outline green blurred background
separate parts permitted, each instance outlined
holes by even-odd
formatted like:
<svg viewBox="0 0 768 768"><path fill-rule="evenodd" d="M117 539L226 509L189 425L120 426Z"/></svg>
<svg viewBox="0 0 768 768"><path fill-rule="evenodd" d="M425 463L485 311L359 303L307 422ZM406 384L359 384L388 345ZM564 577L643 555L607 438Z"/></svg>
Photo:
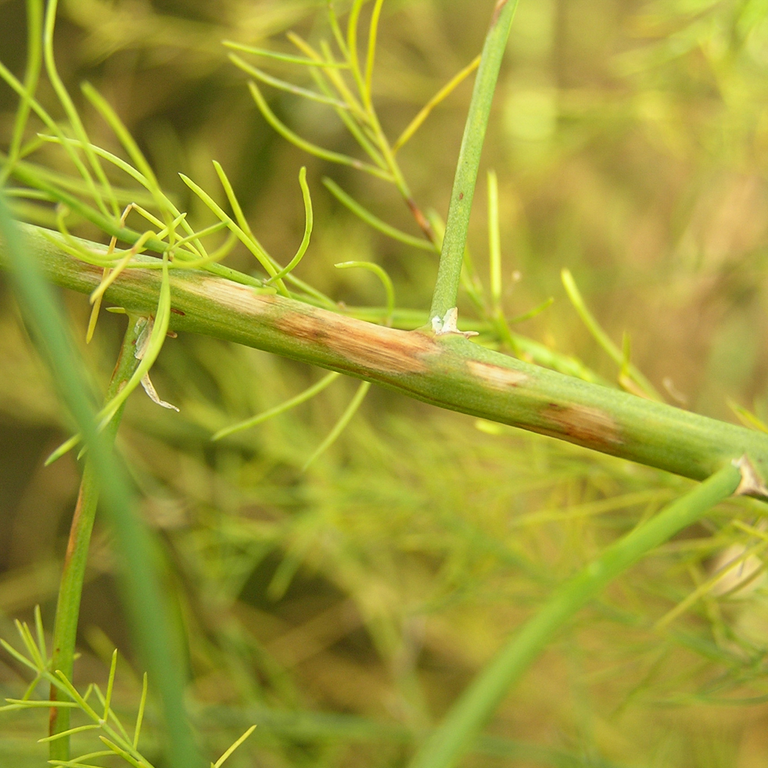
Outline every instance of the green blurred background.
<svg viewBox="0 0 768 768"><path fill-rule="evenodd" d="M342 414L357 384L342 379L311 402L225 442L211 443L213 431L282 402L321 377L324 372L202 337L168 340L152 376L161 397L181 407L180 415L162 410L138 393L131 398L118 441L143 496L142 513L165 545L167 585L188 640L190 705L202 745L213 760L253 721L259 728L228 766L398 766L508 635L558 584L625 530L689 487L688 482L536 436L443 412L374 388L340 440L304 472L301 466ZM729 398L765 418L768 113L768 2L764 0L520 0L483 158L499 176L506 312L512 318L554 296L554 306L514 329L580 360L613 382L619 372L584 329L560 285L560 269L570 269L598 320L617 343L629 333L633 360L673 404L733 421ZM242 72L228 62L222 39L288 51L284 31L293 28L309 39L328 36L323 3L285 0L71 0L62 3L56 35L57 64L93 138L114 149L116 140L79 94L78 82L89 80L110 101L145 151L163 186L199 227L213 220L178 177L182 171L223 202L211 160L220 161L231 179L256 236L283 263L294 254L304 227L297 171L306 164L315 210L315 231L298 276L346 305L381 306L383 289L371 273L331 266L351 259L381 263L394 280L399 307L427 310L436 269L435 257L385 238L341 208L320 183L327 174L383 219L417 236L418 230L393 186L307 156L278 136L259 115ZM677 616L663 618L708 578L716 555L729 545L754 545L761 540L730 523L734 515L753 523L763 512L757 504L730 504L632 569L553 644L504 704L466 765L754 768L768 763L768 604L759 578L751 590L724 597L706 591ZM72 454L44 469L43 459L70 434L53 389L24 332L4 278L0 276L0 635L13 638L12 618L29 619L36 603L51 627L58 577L79 478ZM383 7L373 94L384 129L393 140L427 100L480 50L493 1L386 0ZM128 713L137 705L139 675L116 592L108 532L97 527L82 611L77 683L103 682L113 646L124 655L117 702ZM440 106L398 156L419 207L445 216L471 86L467 81ZM272 107L291 128L318 145L360 156L332 111L266 88ZM0 715L0 766L39 766L45 759L45 715ZM19 76L26 56L24 2L0 0L0 59ZM119 317L103 316L86 354L92 377L103 385L111 372L123 323ZM469 245L480 274L487 275L486 193L480 183ZM16 696L25 688L24 675L0 655L0 696ZM0 88L0 135L7 146L17 102L6 86ZM62 295L82 341L89 311L85 296ZM252 258L237 249L226 262L246 272L256 269ZM52 213L19 206L20 216L52 226ZM59 117L50 88L44 81L39 97ZM305 74L277 67L279 75L306 85Z"/></svg>

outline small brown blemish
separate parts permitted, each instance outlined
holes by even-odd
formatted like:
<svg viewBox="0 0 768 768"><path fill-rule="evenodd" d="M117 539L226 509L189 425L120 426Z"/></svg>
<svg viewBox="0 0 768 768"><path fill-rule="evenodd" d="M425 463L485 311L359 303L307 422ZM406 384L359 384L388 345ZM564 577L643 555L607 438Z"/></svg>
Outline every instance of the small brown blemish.
<svg viewBox="0 0 768 768"><path fill-rule="evenodd" d="M464 196L464 193L460 191L458 200L463 200Z"/></svg>
<svg viewBox="0 0 768 768"><path fill-rule="evenodd" d="M589 447L606 449L623 443L619 427L614 418L602 410L585 406L567 406L551 403L542 411L542 416L553 426L546 433Z"/></svg>
<svg viewBox="0 0 768 768"><path fill-rule="evenodd" d="M482 379L490 386L495 389L504 390L522 384L528 378L526 374L512 369L482 362L472 361L468 361L467 366L472 374Z"/></svg>
<svg viewBox="0 0 768 768"><path fill-rule="evenodd" d="M178 315L185 316L186 314L185 312L179 309L171 307L171 312Z"/></svg>

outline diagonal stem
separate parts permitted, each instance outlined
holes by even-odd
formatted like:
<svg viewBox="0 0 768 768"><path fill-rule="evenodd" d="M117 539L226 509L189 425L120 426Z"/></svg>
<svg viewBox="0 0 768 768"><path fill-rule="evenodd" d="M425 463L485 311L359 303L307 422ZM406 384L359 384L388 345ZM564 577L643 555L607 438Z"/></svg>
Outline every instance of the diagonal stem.
<svg viewBox="0 0 768 768"><path fill-rule="evenodd" d="M742 481L742 471L736 462L730 462L720 470L684 496L666 507L655 516L609 546L602 555L561 586L539 612L525 624L481 672L455 704L412 761L409 768L451 768L467 750L500 703L544 649L550 640L577 611L602 592L604 588L643 556L706 514L713 506L734 494Z"/></svg>
<svg viewBox="0 0 768 768"><path fill-rule="evenodd" d="M170 325L172 330L198 333L239 343L364 379L437 406L552 436L581 446L699 480L709 477L732 457L748 453L759 475L768 478L768 435L525 363L454 335L434 337L428 334L382 327L279 296L260 294L245 286L203 272L174 269L169 276L172 298ZM101 281L102 270L77 260L56 243L60 236L23 224L30 260L38 263L52 283L89 294ZM163 278L156 269L134 269L123 272L106 292L104 300L145 316L156 311ZM0 240L0 269L6 259L6 245ZM137 263L158 264L156 259L137 255ZM83 241L85 247L97 250L103 246ZM752 494L768 499L768 491Z"/></svg>

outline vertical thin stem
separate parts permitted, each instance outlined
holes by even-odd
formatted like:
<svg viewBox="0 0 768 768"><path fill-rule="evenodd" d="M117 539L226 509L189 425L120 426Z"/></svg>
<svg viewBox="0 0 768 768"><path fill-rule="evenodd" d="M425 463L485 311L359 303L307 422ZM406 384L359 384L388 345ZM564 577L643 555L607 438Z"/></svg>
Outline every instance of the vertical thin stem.
<svg viewBox="0 0 768 768"><path fill-rule="evenodd" d="M486 38L474 87L463 137L454 181L436 283L429 318L444 318L446 312L456 306L473 197L479 166L481 152L499 71L517 4L517 0L497 0L491 24Z"/></svg>
<svg viewBox="0 0 768 768"><path fill-rule="evenodd" d="M455 704L441 724L416 755L408 768L448 768L456 764L509 691L543 650L556 632L584 605L599 594L607 585L644 555L699 519L716 504L732 495L742 480L741 470L734 464L730 463L685 495L666 507L654 517L608 547L601 556L560 587L541 610L523 626L494 659L487 665Z"/></svg>
<svg viewBox="0 0 768 768"><path fill-rule="evenodd" d="M27 0L27 61L24 82L24 89L20 105L15 117L13 133L6 161L0 172L0 186L9 177L20 155L24 136L24 132L31 107L31 101L36 89L42 62L41 52L42 48L41 32L42 28L43 8L41 0Z"/></svg>
<svg viewBox="0 0 768 768"><path fill-rule="evenodd" d="M52 665L53 671L60 670L71 682L73 678L74 657L80 604L91 535L99 496L98 472L90 456L86 461L70 531L59 590L54 630ZM124 337L117 363L106 394L106 402L110 401L130 378L140 362L134 355L136 343L143 324L135 318L129 318L129 324ZM68 707L53 707L50 714L49 734L54 735L69 729L70 711ZM50 760L69 760L69 737L63 737L50 742ZM121 406L105 430L105 439L112 444L125 406ZM53 702L59 698L59 689L51 684L50 697Z"/></svg>
<svg viewBox="0 0 768 768"><path fill-rule="evenodd" d="M10 217L6 204L0 194L0 235L3 245L3 254L9 264L11 280L28 325L63 399L82 434L99 479L104 511L110 518L116 540L120 542L122 595L137 643L160 698L166 763L172 768L196 768L202 764L190 731L183 703L183 672L179 662L178 643L168 619L166 600L157 580L155 544L137 514L133 492L115 456L106 448L104 436L98 432L94 404L78 363L78 354L68 334L62 314L34 259L30 258L19 230Z"/></svg>

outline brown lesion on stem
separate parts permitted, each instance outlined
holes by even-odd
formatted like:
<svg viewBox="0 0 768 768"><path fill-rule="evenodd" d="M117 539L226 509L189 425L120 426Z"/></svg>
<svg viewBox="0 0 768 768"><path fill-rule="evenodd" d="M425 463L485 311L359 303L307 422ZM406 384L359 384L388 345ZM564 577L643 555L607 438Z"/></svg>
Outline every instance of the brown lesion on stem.
<svg viewBox="0 0 768 768"><path fill-rule="evenodd" d="M619 425L611 415L601 409L584 406L549 403L541 412L541 416L551 426L546 430L547 434L610 453L625 442L622 436Z"/></svg>
<svg viewBox="0 0 768 768"><path fill-rule="evenodd" d="M512 387L516 387L524 383L529 378L526 374L513 369L478 361L470 361L466 362L470 373L479 379L491 388L504 391Z"/></svg>
<svg viewBox="0 0 768 768"><path fill-rule="evenodd" d="M403 331L384 327L325 312L319 317L310 312L286 312L275 321L274 327L292 338L323 346L340 357L351 362L361 369L394 375L426 373L431 369L427 358L440 353L440 348L432 338L418 331Z"/></svg>
<svg viewBox="0 0 768 768"><path fill-rule="evenodd" d="M50 736L55 735L58 718L59 707L53 705L50 710L49 719L49 729L48 731ZM58 691L55 686L51 685L50 690L50 701L58 701Z"/></svg>

